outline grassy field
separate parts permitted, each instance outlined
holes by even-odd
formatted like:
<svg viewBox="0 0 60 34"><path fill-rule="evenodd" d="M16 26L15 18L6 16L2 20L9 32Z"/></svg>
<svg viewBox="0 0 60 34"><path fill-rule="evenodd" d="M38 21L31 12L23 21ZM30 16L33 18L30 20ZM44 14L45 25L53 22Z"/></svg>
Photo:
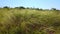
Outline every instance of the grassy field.
<svg viewBox="0 0 60 34"><path fill-rule="evenodd" d="M12 9L0 8L0 34L60 34L60 11L52 10L39 10L25 9L14 9L10 8Z"/></svg>

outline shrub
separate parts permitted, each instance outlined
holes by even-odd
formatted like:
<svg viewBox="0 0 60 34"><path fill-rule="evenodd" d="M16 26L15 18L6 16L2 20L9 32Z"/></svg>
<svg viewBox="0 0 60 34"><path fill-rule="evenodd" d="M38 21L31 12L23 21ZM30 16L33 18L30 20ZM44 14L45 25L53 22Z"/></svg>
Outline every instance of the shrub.
<svg viewBox="0 0 60 34"><path fill-rule="evenodd" d="M56 8L51 8L51 10L56 10Z"/></svg>
<svg viewBox="0 0 60 34"><path fill-rule="evenodd" d="M39 10L39 8L36 8L36 10Z"/></svg>
<svg viewBox="0 0 60 34"><path fill-rule="evenodd" d="M21 6L22 7L18 7L21 9L25 9L25 7Z"/></svg>
<svg viewBox="0 0 60 34"><path fill-rule="evenodd" d="M10 8L8 6L4 6L3 8Z"/></svg>
<svg viewBox="0 0 60 34"><path fill-rule="evenodd" d="M40 9L38 10L42 10L44 9Z"/></svg>

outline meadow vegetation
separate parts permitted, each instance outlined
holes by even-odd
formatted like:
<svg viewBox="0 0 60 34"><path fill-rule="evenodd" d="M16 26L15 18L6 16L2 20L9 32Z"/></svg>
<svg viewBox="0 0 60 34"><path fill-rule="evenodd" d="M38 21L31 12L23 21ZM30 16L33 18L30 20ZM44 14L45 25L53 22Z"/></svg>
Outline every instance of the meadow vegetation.
<svg viewBox="0 0 60 34"><path fill-rule="evenodd" d="M10 8L6 6L7 7L1 8L0 9L0 34L60 34L60 10L56 10L55 8L52 8L52 10L45 10L36 8L32 9L34 8L28 8L20 7Z"/></svg>

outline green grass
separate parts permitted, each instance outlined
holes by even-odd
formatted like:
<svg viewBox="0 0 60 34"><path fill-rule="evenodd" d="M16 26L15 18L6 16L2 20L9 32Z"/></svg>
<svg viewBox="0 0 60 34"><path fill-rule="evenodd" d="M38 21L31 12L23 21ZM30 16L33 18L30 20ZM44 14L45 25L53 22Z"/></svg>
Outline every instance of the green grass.
<svg viewBox="0 0 60 34"><path fill-rule="evenodd" d="M0 34L48 34L52 32L56 34L60 34L60 11L56 11L50 10L48 11L44 10L46 11L42 10L43 11L38 10L26 9L8 9L2 8L4 9L0 8Z"/></svg>

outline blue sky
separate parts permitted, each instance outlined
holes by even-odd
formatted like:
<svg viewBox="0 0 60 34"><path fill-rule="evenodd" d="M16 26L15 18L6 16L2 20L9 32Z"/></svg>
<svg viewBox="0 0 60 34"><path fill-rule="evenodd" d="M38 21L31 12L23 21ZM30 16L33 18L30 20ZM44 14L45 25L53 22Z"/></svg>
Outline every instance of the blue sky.
<svg viewBox="0 0 60 34"><path fill-rule="evenodd" d="M60 0L0 0L0 7L8 6L11 7L15 7L19 6L30 7L41 8L46 9L55 8L60 9Z"/></svg>

